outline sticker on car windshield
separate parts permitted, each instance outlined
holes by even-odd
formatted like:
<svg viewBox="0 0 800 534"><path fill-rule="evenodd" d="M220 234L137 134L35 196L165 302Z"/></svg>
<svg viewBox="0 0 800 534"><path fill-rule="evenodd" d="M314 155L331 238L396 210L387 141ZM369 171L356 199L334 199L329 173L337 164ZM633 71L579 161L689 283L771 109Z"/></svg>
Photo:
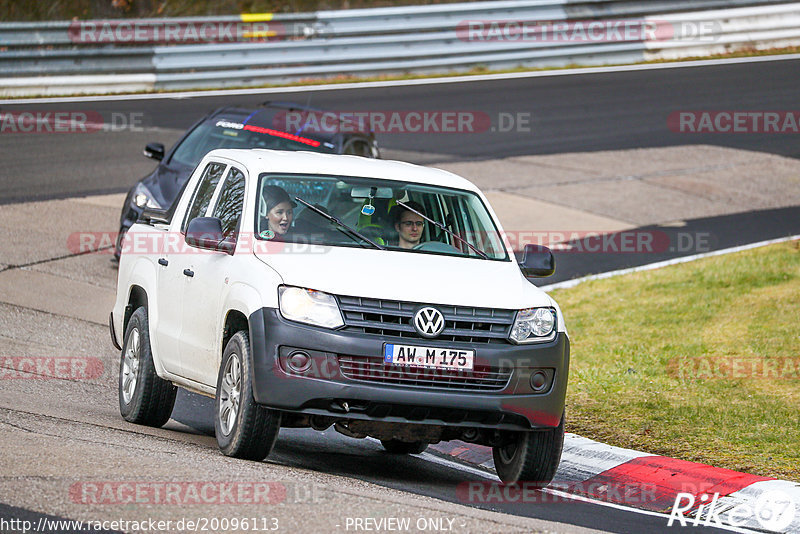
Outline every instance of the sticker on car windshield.
<svg viewBox="0 0 800 534"><path fill-rule="evenodd" d="M260 232L260 237L264 239L269 240L273 239L275 237L275 233L271 230L265 230Z"/></svg>

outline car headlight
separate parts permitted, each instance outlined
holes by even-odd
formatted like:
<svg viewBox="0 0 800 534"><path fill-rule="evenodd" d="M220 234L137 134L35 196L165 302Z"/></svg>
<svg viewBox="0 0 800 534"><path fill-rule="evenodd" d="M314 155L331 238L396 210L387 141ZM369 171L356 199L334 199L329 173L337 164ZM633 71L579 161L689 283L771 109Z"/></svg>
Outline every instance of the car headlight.
<svg viewBox="0 0 800 534"><path fill-rule="evenodd" d="M133 195L133 201L136 206L140 208L161 209L162 207L154 198L152 194L144 184L140 183L136 188Z"/></svg>
<svg viewBox="0 0 800 534"><path fill-rule="evenodd" d="M526 343L550 341L555 337L556 317L556 311L552 308L531 308L518 311L509 338L514 343Z"/></svg>
<svg viewBox="0 0 800 534"><path fill-rule="evenodd" d="M343 326L344 322L336 300L332 295L319 291L297 287L279 286L279 308L282 316L289 320L333 329Z"/></svg>

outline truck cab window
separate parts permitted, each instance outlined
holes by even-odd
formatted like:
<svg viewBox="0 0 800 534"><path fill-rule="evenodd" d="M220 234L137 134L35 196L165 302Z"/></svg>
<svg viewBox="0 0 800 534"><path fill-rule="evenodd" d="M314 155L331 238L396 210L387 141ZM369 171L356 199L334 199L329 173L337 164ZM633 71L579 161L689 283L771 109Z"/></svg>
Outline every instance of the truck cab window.
<svg viewBox="0 0 800 534"><path fill-rule="evenodd" d="M193 195L192 200L181 228L181 232L185 233L189 223L194 218L204 216L209 206L215 190L227 165L220 163L210 163L206 167L195 191Z"/></svg>
<svg viewBox="0 0 800 534"><path fill-rule="evenodd" d="M242 214L245 191L245 175L238 169L231 166L221 190L215 207L211 216L219 218L222 222L223 233L225 237L232 237L237 231Z"/></svg>

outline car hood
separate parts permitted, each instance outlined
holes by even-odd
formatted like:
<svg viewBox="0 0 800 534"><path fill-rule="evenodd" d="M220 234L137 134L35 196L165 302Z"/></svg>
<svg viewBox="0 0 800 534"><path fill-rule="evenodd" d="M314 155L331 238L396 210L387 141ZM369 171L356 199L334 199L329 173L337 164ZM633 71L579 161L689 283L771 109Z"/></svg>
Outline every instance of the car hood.
<svg viewBox="0 0 800 534"><path fill-rule="evenodd" d="M192 167L175 164L173 168L169 168L163 165L159 165L155 171L150 175L141 180L142 182L155 197L155 198L164 209L169 208L176 198L184 185L188 180L193 169Z"/></svg>
<svg viewBox="0 0 800 534"><path fill-rule="evenodd" d="M287 285L303 287L340 295L354 296L435 304L511 309L556 305L548 295L529 282L522 274L516 263L420 253L340 247L319 247L302 252L289 252L276 245L269 251L257 251L256 256L276 271Z"/></svg>

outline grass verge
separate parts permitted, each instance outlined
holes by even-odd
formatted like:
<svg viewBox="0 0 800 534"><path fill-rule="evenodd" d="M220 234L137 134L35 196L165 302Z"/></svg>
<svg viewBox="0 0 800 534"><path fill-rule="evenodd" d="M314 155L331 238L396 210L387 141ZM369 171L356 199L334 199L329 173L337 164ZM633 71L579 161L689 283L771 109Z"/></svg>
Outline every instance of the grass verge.
<svg viewBox="0 0 800 534"><path fill-rule="evenodd" d="M756 474L800 481L800 242L795 241L635 274L591 282L552 293L564 311L572 343L571 372L567 403L568 431L615 445Z"/></svg>

